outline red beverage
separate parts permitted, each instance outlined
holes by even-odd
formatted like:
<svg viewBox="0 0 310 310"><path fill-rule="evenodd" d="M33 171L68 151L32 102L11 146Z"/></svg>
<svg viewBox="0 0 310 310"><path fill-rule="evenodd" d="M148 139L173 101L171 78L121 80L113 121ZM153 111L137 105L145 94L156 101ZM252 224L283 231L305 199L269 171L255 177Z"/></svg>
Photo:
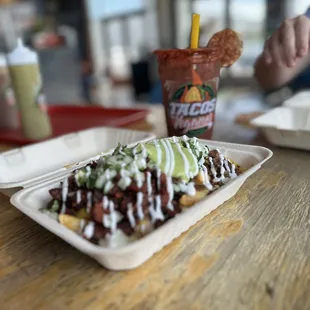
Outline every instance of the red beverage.
<svg viewBox="0 0 310 310"><path fill-rule="evenodd" d="M215 110L221 65L215 49L209 48L202 48L200 49L182 49L158 50L154 52L158 57L160 80L161 78L163 93L163 103L165 107L166 118L169 136L177 136L186 135L190 137L196 137L210 139L212 136L215 117Z"/></svg>

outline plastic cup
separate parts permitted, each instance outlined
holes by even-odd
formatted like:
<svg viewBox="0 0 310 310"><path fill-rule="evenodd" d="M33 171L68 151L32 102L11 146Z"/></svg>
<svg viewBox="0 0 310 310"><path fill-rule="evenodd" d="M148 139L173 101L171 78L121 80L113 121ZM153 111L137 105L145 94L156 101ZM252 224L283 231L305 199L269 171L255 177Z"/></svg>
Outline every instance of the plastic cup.
<svg viewBox="0 0 310 310"><path fill-rule="evenodd" d="M207 139L211 139L215 120L215 111L221 66L217 56L216 49L205 48L199 49L182 49L158 50L154 52L157 55L159 67L159 71L163 92L163 102L165 110L168 132L168 136L179 136L186 135L190 137L197 137Z"/></svg>

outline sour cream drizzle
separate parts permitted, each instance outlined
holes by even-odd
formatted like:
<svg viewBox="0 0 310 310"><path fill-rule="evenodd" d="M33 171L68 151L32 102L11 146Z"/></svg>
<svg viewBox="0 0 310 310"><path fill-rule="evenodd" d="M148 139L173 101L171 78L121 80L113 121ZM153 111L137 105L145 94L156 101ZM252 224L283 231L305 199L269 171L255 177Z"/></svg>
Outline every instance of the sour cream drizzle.
<svg viewBox="0 0 310 310"><path fill-rule="evenodd" d="M172 179L171 177L167 177L167 189L169 197L169 199L167 204L167 208L173 211L174 209L173 204L172 206L172 202L174 195L174 191L173 186Z"/></svg>
<svg viewBox="0 0 310 310"><path fill-rule="evenodd" d="M129 203L127 206L127 216L129 220L130 224L130 225L133 229L136 225L136 221L135 218L133 214L133 207L132 203Z"/></svg>
<svg viewBox="0 0 310 310"><path fill-rule="evenodd" d="M95 230L95 224L94 222L90 222L85 226L84 231L84 235L87 239L91 239L93 237Z"/></svg>
<svg viewBox="0 0 310 310"><path fill-rule="evenodd" d="M104 195L102 199L102 205L103 209L107 209L109 205L109 201L107 197L107 196Z"/></svg>
<svg viewBox="0 0 310 310"><path fill-rule="evenodd" d="M92 192L88 192L87 195L87 213L90 213L92 206Z"/></svg>
<svg viewBox="0 0 310 310"><path fill-rule="evenodd" d="M111 221L110 226L111 224L111 231L112 233L115 232L115 231L117 227L117 216L114 209L114 205L113 201L109 201L110 220Z"/></svg>
<svg viewBox="0 0 310 310"><path fill-rule="evenodd" d="M214 178L213 182L215 182L216 183L221 181L221 179L217 177L217 173L213 162L213 158L209 156L209 160L211 172L212 173Z"/></svg>
<svg viewBox="0 0 310 310"><path fill-rule="evenodd" d="M80 204L82 199L81 194L81 190L78 190L76 193L76 203L79 204Z"/></svg>
<svg viewBox="0 0 310 310"><path fill-rule="evenodd" d="M144 179L143 178L143 173L141 173L135 161L134 163L133 161L132 166L135 176L135 179L138 187L141 188L143 184Z"/></svg>
<svg viewBox="0 0 310 310"><path fill-rule="evenodd" d="M155 210L156 219L162 220L163 221L165 219L163 214L162 211L161 206L162 208L161 199L160 195L156 195L155 200L156 203Z"/></svg>
<svg viewBox="0 0 310 310"><path fill-rule="evenodd" d="M177 146L178 151L181 156L184 163L185 176L186 174L187 178L190 178L191 177L189 172L190 167L189 162L186 155L182 150L180 144L176 143L175 145Z"/></svg>
<svg viewBox="0 0 310 310"><path fill-rule="evenodd" d="M147 189L148 197L149 199L152 194L152 187L151 178L151 174L148 170L146 174L147 182Z"/></svg>
<svg viewBox="0 0 310 310"><path fill-rule="evenodd" d="M152 187L151 178L151 173L149 172L147 172L147 184L148 202L148 207L149 213L151 217L152 222L154 222L156 221L156 217L154 207L153 191ZM159 185L160 187L160 183L159 181Z"/></svg>
<svg viewBox="0 0 310 310"><path fill-rule="evenodd" d="M207 166L206 168L203 164L202 169L202 171L204 179L204 184L208 190L211 190L209 191L213 190L213 187L210 181Z"/></svg>
<svg viewBox="0 0 310 310"><path fill-rule="evenodd" d="M65 179L62 186L62 203L61 214L64 214L66 211L66 204L68 193L68 178L65 178Z"/></svg>
<svg viewBox="0 0 310 310"><path fill-rule="evenodd" d="M234 164L230 162L228 163L228 160L226 159L225 158L224 163L226 169L229 173L230 178L232 178L232 179L237 177L237 175L235 171L235 166ZM231 164L231 170L229 167L229 163Z"/></svg>
<svg viewBox="0 0 310 310"><path fill-rule="evenodd" d="M224 164L224 157L222 153L218 150L217 150L219 154L220 160L220 179L221 181L225 179L225 174L224 176L225 171Z"/></svg>
<svg viewBox="0 0 310 310"><path fill-rule="evenodd" d="M154 140L154 144L156 149L157 159L156 166L159 167L161 163L162 159L162 153L161 148L157 140Z"/></svg>
<svg viewBox="0 0 310 310"><path fill-rule="evenodd" d="M236 172L235 171L235 166L232 162L231 164L232 165L231 176L232 178L236 178L237 176Z"/></svg>
<svg viewBox="0 0 310 310"><path fill-rule="evenodd" d="M144 219L144 214L142 205L143 201L143 194L142 192L138 192L137 195L136 208L137 206L137 214L139 219L142 220Z"/></svg>
<svg viewBox="0 0 310 310"><path fill-rule="evenodd" d="M172 159L168 148L165 140L160 140L162 145L163 145L165 152L166 157L165 160L165 166L164 171L167 175L168 174L170 170L169 169L169 168L172 163Z"/></svg>
<svg viewBox="0 0 310 310"><path fill-rule="evenodd" d="M170 169L168 173L168 176L172 176L173 172L175 168L175 155L172 147L170 142L166 140L165 142L168 148L168 152L170 153Z"/></svg>
<svg viewBox="0 0 310 310"><path fill-rule="evenodd" d="M186 146L186 147L190 154L193 160L193 162L195 165L195 172L189 177L192 177L198 174L199 170L197 159L197 158L194 154L188 142L188 138L187 136L183 136L182 139ZM197 154L197 151L196 152Z"/></svg>
<svg viewBox="0 0 310 310"><path fill-rule="evenodd" d="M147 154L147 150L144 145L145 144L140 144L141 146L141 152L143 157L147 157L148 153Z"/></svg>
<svg viewBox="0 0 310 310"><path fill-rule="evenodd" d="M158 169L156 170L157 180L157 188L159 192L160 189L160 179L161 173L160 169Z"/></svg>

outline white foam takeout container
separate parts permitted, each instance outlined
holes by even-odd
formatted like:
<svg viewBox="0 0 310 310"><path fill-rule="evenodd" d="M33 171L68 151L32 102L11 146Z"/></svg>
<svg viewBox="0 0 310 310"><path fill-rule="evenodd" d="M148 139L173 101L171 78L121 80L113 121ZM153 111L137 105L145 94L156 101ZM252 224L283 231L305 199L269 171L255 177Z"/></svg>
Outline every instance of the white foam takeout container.
<svg viewBox="0 0 310 310"><path fill-rule="evenodd" d="M280 107L271 110L265 114L256 118L251 121L251 125L257 128L260 128L269 142L275 145L299 149L310 150L310 109L282 107Z"/></svg>
<svg viewBox="0 0 310 310"><path fill-rule="evenodd" d="M288 107L294 109L310 109L310 91L302 91L295 94L295 95L288 99L283 102L283 106Z"/></svg>
<svg viewBox="0 0 310 310"><path fill-rule="evenodd" d="M233 197L247 178L260 168L263 163L269 159L272 155L271 151L263 147L242 145L203 140L199 141L206 144L212 149L218 148L224 155L240 164L245 170L242 174L208 196L203 200L185 212L178 215L148 235L139 240L120 248L107 248L95 245L84 239L77 234L41 212L38 210L46 206L46 205L51 198L49 194L49 189L59 186L59 182L63 180L63 176L22 190L16 193L11 199L11 203L21 211L32 219L82 252L97 260L103 266L112 270L122 270L133 269L145 262L155 253L159 251L208 214L226 201Z"/></svg>
<svg viewBox="0 0 310 310"><path fill-rule="evenodd" d="M155 137L153 134L139 131L120 129L105 127L98 127L69 134L43 142L38 143L4 152L0 154L0 192L8 196L10 196L20 189L34 185L67 173L89 162L92 158L96 159L99 154L114 149L118 143L126 144L130 144L149 140Z"/></svg>

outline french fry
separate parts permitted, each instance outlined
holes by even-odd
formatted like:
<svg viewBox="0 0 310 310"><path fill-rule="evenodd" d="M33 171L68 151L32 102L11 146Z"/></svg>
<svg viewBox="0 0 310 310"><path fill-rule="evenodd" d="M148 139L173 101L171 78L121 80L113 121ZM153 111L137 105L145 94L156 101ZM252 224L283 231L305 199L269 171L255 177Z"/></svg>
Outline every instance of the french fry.
<svg viewBox="0 0 310 310"><path fill-rule="evenodd" d="M66 227L71 230L75 232L80 232L81 228L81 224L83 220L76 217L64 214L60 214L59 217L59 222Z"/></svg>
<svg viewBox="0 0 310 310"><path fill-rule="evenodd" d="M241 167L240 168L239 164L229 158L226 159L232 164L235 165L235 170L238 171L238 172L240 175L243 171Z"/></svg>
<svg viewBox="0 0 310 310"><path fill-rule="evenodd" d="M207 189L200 189L196 191L196 195L194 196L190 196L185 194L181 196L179 203L184 207L190 207L192 206L204 198L209 192L209 190Z"/></svg>
<svg viewBox="0 0 310 310"><path fill-rule="evenodd" d="M228 158L227 159L230 163L235 165L235 167L238 167L239 165L237 163L232 160Z"/></svg>
<svg viewBox="0 0 310 310"><path fill-rule="evenodd" d="M198 175L194 178L194 181L196 185L204 185L205 181L204 175L202 171L200 171Z"/></svg>

